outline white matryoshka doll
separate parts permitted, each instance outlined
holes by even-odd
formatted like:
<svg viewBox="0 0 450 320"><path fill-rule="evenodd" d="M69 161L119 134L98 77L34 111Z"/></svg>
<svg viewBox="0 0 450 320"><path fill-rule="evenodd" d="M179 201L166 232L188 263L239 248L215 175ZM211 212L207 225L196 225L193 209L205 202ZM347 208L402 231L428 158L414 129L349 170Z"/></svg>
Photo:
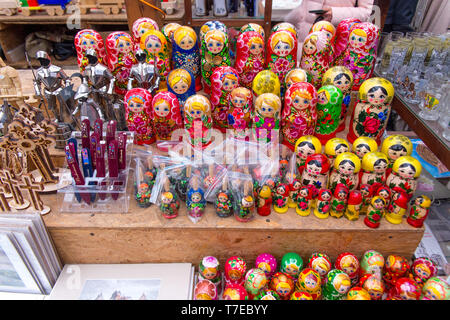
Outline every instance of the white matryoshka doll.
<svg viewBox="0 0 450 320"><path fill-rule="evenodd" d="M279 79L280 83L283 83L285 77L288 71L295 67L297 62L297 40L295 35L289 31L285 30L280 30L271 34L268 40L267 44L266 63L266 67L277 75Z"/></svg>
<svg viewBox="0 0 450 320"><path fill-rule="evenodd" d="M251 88L253 80L259 72L264 69L264 38L257 31L248 31L238 35L237 39L235 68L239 75L240 81L240 85L249 89Z"/></svg>
<svg viewBox="0 0 450 320"><path fill-rule="evenodd" d="M301 56L300 67L308 72L312 77L312 84L318 89L322 84L322 78L325 72L329 69L330 63L330 55L331 45L326 33L322 31L310 33L306 38L303 43L302 58Z"/></svg>
<svg viewBox="0 0 450 320"><path fill-rule="evenodd" d="M154 30L150 30L144 34L141 38L141 49L147 53L147 63L153 63L159 71L159 75L161 80L160 84L160 88L166 88L167 84L166 82L166 78L171 69L170 64L169 48L167 41L165 37L160 31Z"/></svg>
<svg viewBox="0 0 450 320"><path fill-rule="evenodd" d="M134 41L135 47L135 51L141 48L141 38L147 31L154 30L159 30L159 27L156 22L152 19L145 17L143 17L136 20L135 20L132 26L132 33Z"/></svg>
<svg viewBox="0 0 450 320"><path fill-rule="evenodd" d="M86 56L86 50L92 49L96 51L98 60L98 63L106 65L107 61L107 58L104 41L100 34L96 31L91 29L84 29L79 31L76 35L74 39L74 43L77 53L77 62L81 72L83 72L88 64L88 60Z"/></svg>

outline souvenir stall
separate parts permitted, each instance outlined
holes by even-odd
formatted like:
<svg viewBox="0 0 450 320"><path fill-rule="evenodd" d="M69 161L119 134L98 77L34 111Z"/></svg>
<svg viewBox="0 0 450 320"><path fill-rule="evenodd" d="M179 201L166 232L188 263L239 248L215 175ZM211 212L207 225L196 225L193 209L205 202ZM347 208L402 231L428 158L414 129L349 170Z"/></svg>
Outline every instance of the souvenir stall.
<svg viewBox="0 0 450 320"><path fill-rule="evenodd" d="M261 26L272 10L268 5L261 21L239 24L215 17L196 25L189 10L186 24L145 17L128 20L129 30L101 33L93 28L80 29L74 38L77 69L66 71L42 49L29 57L33 92L25 103L23 92L5 93L2 123L5 129L1 138L0 199L2 212L39 212L63 264L109 264L186 263L194 265L191 299L353 300L448 300L450 291L446 277L439 277L436 262L413 256L425 232L424 224L436 194L423 188L424 169L409 134L386 130L393 109L408 123L447 167L449 143L428 128L426 121L445 116L444 137L448 130L448 57L436 48L429 57L414 45L399 52L390 33L386 39L376 24L346 18L336 27L325 21L315 23L299 49L296 28L287 22ZM442 73L443 78L422 79L419 71L425 65ZM426 82L423 95L404 84L407 77ZM439 45L448 48L450 37L441 35ZM413 108L420 108L421 125L414 127L417 117ZM447 114L436 114L440 103ZM412 36L411 41L419 41L420 36Z"/></svg>

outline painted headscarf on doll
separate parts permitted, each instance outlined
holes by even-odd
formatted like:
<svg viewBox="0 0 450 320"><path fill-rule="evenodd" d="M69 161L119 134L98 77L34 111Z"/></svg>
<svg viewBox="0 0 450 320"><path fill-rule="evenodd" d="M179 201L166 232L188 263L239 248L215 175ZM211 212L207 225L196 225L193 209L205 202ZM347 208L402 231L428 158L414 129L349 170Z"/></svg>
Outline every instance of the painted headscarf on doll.
<svg viewBox="0 0 450 320"><path fill-rule="evenodd" d="M84 29L79 31L76 35L74 39L74 43L77 53L77 61L80 71L84 71L85 67L88 65L88 61L84 53L89 49L93 49L97 52L98 61L101 65L107 63L107 57L104 43L103 39L100 34L96 31L91 29Z"/></svg>
<svg viewBox="0 0 450 320"><path fill-rule="evenodd" d="M334 59L335 59L341 55L345 50L347 46L349 38L350 32L350 30L354 24L359 23L362 21L356 18L348 18L341 21L336 28L335 40L334 47Z"/></svg>
<svg viewBox="0 0 450 320"><path fill-rule="evenodd" d="M173 120L177 126L181 127L183 121L181 115L180 105L176 95L168 91L163 91L158 93L153 97L152 102L152 111L155 118L162 117L156 113L155 108L163 102L167 103L170 109L168 113L162 118L169 119Z"/></svg>
<svg viewBox="0 0 450 320"><path fill-rule="evenodd" d="M258 32L254 31L247 31L239 35L237 39L237 49L236 54L237 58L235 63L235 67L239 74L241 74L247 62L249 57L254 56L254 55L251 51L252 45L258 46L262 46L262 51L264 51L264 39ZM264 52L261 52L261 60L254 60L252 67L253 72L256 76L256 74L264 69Z"/></svg>
<svg viewBox="0 0 450 320"><path fill-rule="evenodd" d="M282 112L282 119L286 118L292 113L292 109L295 109L296 112L298 112L298 105L300 105L302 110L305 109L312 111L315 107L317 103L317 97L318 99L317 91L313 85L307 82L299 82L294 84L286 91L285 98L285 105ZM297 102L296 98L302 101ZM307 103L303 102L307 101Z"/></svg>
<svg viewBox="0 0 450 320"><path fill-rule="evenodd" d="M130 112L130 111L128 107L131 101L137 102L142 104L144 108L145 109L143 111L147 114L151 116L152 114L152 107L151 109L152 98L151 94L146 90L142 88L133 88L127 92L124 98L126 115L127 119Z"/></svg>
<svg viewBox="0 0 450 320"><path fill-rule="evenodd" d="M151 30L159 30L159 27L156 22L152 19L146 17L142 17L134 21L133 25L132 26L132 33L135 45L135 50L139 49L141 41L141 37L147 32Z"/></svg>

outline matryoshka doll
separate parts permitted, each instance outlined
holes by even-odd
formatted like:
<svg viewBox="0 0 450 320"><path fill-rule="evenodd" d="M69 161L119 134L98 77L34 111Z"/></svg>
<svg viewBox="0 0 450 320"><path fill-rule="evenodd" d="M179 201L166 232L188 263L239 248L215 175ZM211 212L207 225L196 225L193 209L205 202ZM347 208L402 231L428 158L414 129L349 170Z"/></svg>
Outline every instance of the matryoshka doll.
<svg viewBox="0 0 450 320"><path fill-rule="evenodd" d="M135 131L134 142L139 145L146 144L152 144L155 140L155 135L153 126L151 121L152 117L152 107L151 109L152 98L151 94L146 90L141 88L133 88L126 93L124 100L128 131Z"/></svg>
<svg viewBox="0 0 450 320"><path fill-rule="evenodd" d="M248 294L244 286L239 284L231 284L229 285L227 284L223 292L222 297L223 300L248 300Z"/></svg>
<svg viewBox="0 0 450 320"><path fill-rule="evenodd" d="M257 189L257 201L256 205L257 209L257 213L262 216L266 216L270 214L273 200L272 196L272 192L271 188L267 185L265 184Z"/></svg>
<svg viewBox="0 0 450 320"><path fill-rule="evenodd" d="M289 185L290 194L288 200L288 204L289 208L296 208L297 206L297 201L300 195L299 192L302 186L300 180L295 177L295 173L287 173L286 176L292 176L292 178L288 179Z"/></svg>
<svg viewBox="0 0 450 320"><path fill-rule="evenodd" d="M305 166L306 159L310 156L314 154L322 152L322 145L317 137L311 135L307 135L301 137L296 141L294 149L296 160L296 166L298 174L301 176Z"/></svg>
<svg viewBox="0 0 450 320"><path fill-rule="evenodd" d="M350 289L347 294L346 300L371 300L371 297L367 290L361 287L357 287L355 286Z"/></svg>
<svg viewBox="0 0 450 320"><path fill-rule="evenodd" d="M228 38L227 34L223 31L216 29L212 29L205 34L201 39L201 70L203 82L204 86L203 87L206 93L210 93L211 87L211 77L215 69L216 68L222 66L230 66L230 61L228 43Z"/></svg>
<svg viewBox="0 0 450 320"><path fill-rule="evenodd" d="M314 134L314 129L316 125L317 117L316 107L317 101L317 91L310 83L302 82L293 84L287 91L286 90L284 107L282 113L281 131L283 138L283 144L294 150L296 141L301 137L305 135L310 135Z"/></svg>
<svg viewBox="0 0 450 320"><path fill-rule="evenodd" d="M288 300L290 299L290 295L293 293L294 289L294 282L292 278L287 274L282 272L278 272L273 275L271 280L269 284L269 288L277 292L278 295L280 296L281 300Z"/></svg>
<svg viewBox="0 0 450 320"><path fill-rule="evenodd" d="M331 190L327 189L320 189L318 196L316 200L316 204L313 212L315 216L321 219L323 219L328 218L329 214L329 212L331 209L331 204L332 194Z"/></svg>
<svg viewBox="0 0 450 320"><path fill-rule="evenodd" d="M349 152L345 152L338 155L334 163L334 168L330 174L329 183L329 187L333 192L337 184L341 183L346 185L349 189L349 191L355 190L359 184L359 176L358 176L361 166L361 162L359 158L353 153Z"/></svg>
<svg viewBox="0 0 450 320"><path fill-rule="evenodd" d="M347 273L341 270L333 269L327 274L326 281L324 284L323 289L322 296L324 300L343 300L347 293L351 287L351 280Z"/></svg>
<svg viewBox="0 0 450 320"><path fill-rule="evenodd" d="M271 93L277 95L279 98L281 93L280 81L277 75L273 72L269 70L263 70L258 73L255 77L252 83L252 88L253 94L257 97L264 93Z"/></svg>
<svg viewBox="0 0 450 320"><path fill-rule="evenodd" d="M193 77L196 91L200 91L202 87L201 81L200 54L199 44L197 40L197 36L195 32L191 27L185 26L181 26L174 31L172 37L172 56L174 68L179 68L190 72Z"/></svg>
<svg viewBox="0 0 450 320"><path fill-rule="evenodd" d="M197 94L192 96L187 99L184 105L184 119L185 129L189 132L190 138L190 142L192 146L202 148L207 146L211 141L211 134L210 130L212 126L211 111L211 106L210 101L206 97L202 95Z"/></svg>
<svg viewBox="0 0 450 320"><path fill-rule="evenodd" d="M416 228L421 228L423 225L423 223L427 217L428 216L431 204L431 199L425 195L421 195L416 198L412 204L407 220L408 224Z"/></svg>
<svg viewBox="0 0 450 320"><path fill-rule="evenodd" d="M394 286L391 290L388 299L395 298L393 299L408 300L419 300L421 293L421 289L419 285L415 281L411 279L406 277L402 277L396 281Z"/></svg>
<svg viewBox="0 0 450 320"><path fill-rule="evenodd" d="M332 67L325 72L322 79L322 86L329 85L333 85L341 90L343 96L342 99L341 110L337 132L342 132L345 128L345 123L347 116L347 112L350 106L351 100L351 90L353 83L353 76L350 70L345 67L341 66Z"/></svg>
<svg viewBox="0 0 450 320"><path fill-rule="evenodd" d="M134 39L135 47L134 49L136 50L140 49L141 45L141 38L147 31L154 30L159 30L159 27L156 22L152 19L145 17L135 20L132 26L132 34Z"/></svg>
<svg viewBox="0 0 450 320"><path fill-rule="evenodd" d="M338 183L335 188L331 202L331 206L330 215L333 217L337 218L341 218L343 215L346 209L347 203L347 198L349 193L349 189L346 185L342 183Z"/></svg>
<svg viewBox="0 0 450 320"><path fill-rule="evenodd" d="M240 85L248 89L251 89L252 83L257 74L264 69L264 38L257 31L248 31L238 35L237 42L236 55L235 68L239 75Z"/></svg>
<svg viewBox="0 0 450 320"><path fill-rule="evenodd" d="M304 169L301 175L300 181L303 186L309 186L313 187L313 195L315 199L320 189L325 188L327 185L328 180L329 164L328 160L325 155L320 153L316 153L307 157Z"/></svg>
<svg viewBox="0 0 450 320"><path fill-rule="evenodd" d="M396 190L393 190L392 200L390 205L385 216L386 220L393 224L401 224L403 220L403 216L405 215L408 205L409 198L406 194L402 189L397 187Z"/></svg>
<svg viewBox="0 0 450 320"><path fill-rule="evenodd" d="M204 192L203 187L199 181L199 178L196 176L192 176L190 182L190 186L187 192L186 202L186 206L189 218L195 223L203 216L205 209L206 205L206 201L204 197Z"/></svg>
<svg viewBox="0 0 450 320"><path fill-rule="evenodd" d="M312 25L310 30L309 33L317 32L321 32L325 33L330 43L330 55L329 59L330 63L333 61L334 57L334 47L336 35L336 29L334 25L330 22L326 20L322 20L317 22Z"/></svg>
<svg viewBox="0 0 450 320"><path fill-rule="evenodd" d="M366 274L361 277L360 282L360 286L366 290L369 294L371 298L371 300L381 300L385 292L385 286L383 281L379 273L375 274Z"/></svg>
<svg viewBox="0 0 450 320"><path fill-rule="evenodd" d="M322 144L326 144L327 141L335 136L338 128L342 110L342 103L343 95L340 89L333 85L325 85L318 90L317 115L317 123L315 127L315 136L318 137Z"/></svg>
<svg viewBox="0 0 450 320"><path fill-rule="evenodd" d="M312 296L308 292L302 291L294 291L291 295L290 301L291 300L313 300Z"/></svg>
<svg viewBox="0 0 450 320"><path fill-rule="evenodd" d="M273 133L272 130L279 130L280 126L280 120L281 102L280 98L276 95L271 93L263 93L256 98L255 104L255 108L253 120L253 125L257 139L269 142L272 138ZM277 133L278 135L278 131L274 131Z"/></svg>
<svg viewBox="0 0 450 320"><path fill-rule="evenodd" d="M286 213L289 207L288 208L289 189L289 185L285 183L279 182L276 186L274 195L273 196L273 202L274 210L278 213Z"/></svg>
<svg viewBox="0 0 450 320"><path fill-rule="evenodd" d="M312 84L318 89L322 84L322 80L324 73L328 70L330 63L330 59L331 45L326 33L322 31L310 33L306 38L303 43L302 58L301 56L300 67L309 73L312 77Z"/></svg>
<svg viewBox="0 0 450 320"><path fill-rule="evenodd" d="M298 277L298 281L296 283L295 287L296 291L303 291L308 293L312 296L313 300L320 300L322 292L321 291L321 286L322 282L321 277L317 272L310 268L304 268L300 273Z"/></svg>
<svg viewBox="0 0 450 320"><path fill-rule="evenodd" d="M420 257L415 259L411 267L410 277L422 288L427 281L431 278L436 276L438 271L436 265L433 261L428 258L424 257Z"/></svg>
<svg viewBox="0 0 450 320"><path fill-rule="evenodd" d="M256 23L249 23L247 24L246 24L240 28L239 33L240 34L250 31L257 32L264 38L265 37L265 33L264 28L260 25Z"/></svg>
<svg viewBox="0 0 450 320"><path fill-rule="evenodd" d="M156 139L159 140L171 140L173 130L179 129L183 127L183 122L181 114L180 106L176 95L168 91L164 91L156 94L153 98L152 102L153 126L155 131Z"/></svg>
<svg viewBox="0 0 450 320"><path fill-rule="evenodd" d="M369 22L355 23L351 28L347 47L344 53L341 65L345 66L353 73L354 81L352 90L357 91L364 81L372 77L372 76L377 54L377 49L380 36L380 30L378 26Z"/></svg>
<svg viewBox="0 0 450 320"><path fill-rule="evenodd" d="M245 277L244 286L246 290L249 295L249 299L252 300L257 296L264 287L266 287L268 280L264 271L258 268L252 268L246 273Z"/></svg>
<svg viewBox="0 0 450 320"><path fill-rule="evenodd" d="M362 160L365 155L372 152L376 152L378 150L378 146L375 140L372 138L361 136L354 141L352 147L353 152Z"/></svg>
<svg viewBox="0 0 450 320"><path fill-rule="evenodd" d="M381 138L386 128L391 111L391 106L390 104L394 96L394 88L390 82L383 78L376 77L366 80L359 89L359 97L352 114L347 138L350 143L353 143L358 137L362 136L373 137L379 145L381 142Z"/></svg>
<svg viewBox="0 0 450 320"><path fill-rule="evenodd" d="M359 190L361 191L363 203L362 201L362 207L360 212L363 214L365 214L370 203L371 199L373 196L373 189L371 185L365 184L360 184Z"/></svg>
<svg viewBox="0 0 450 320"><path fill-rule="evenodd" d="M295 83L304 82L310 82L311 78L309 74L304 70L300 68L294 68L287 73L285 77L284 86L285 91L284 92L291 86Z"/></svg>
<svg viewBox="0 0 450 320"><path fill-rule="evenodd" d="M303 260L297 253L291 252L284 254L281 260L280 271L287 274L293 278L294 280L297 279L299 274L303 268Z"/></svg>
<svg viewBox="0 0 450 320"><path fill-rule="evenodd" d="M180 204L177 193L169 187L168 179L166 179L165 190L161 195L161 202L159 208L160 211L163 217L167 219L172 219L177 217Z"/></svg>
<svg viewBox="0 0 450 320"><path fill-rule="evenodd" d="M218 290L215 284L213 283L209 280L204 279L197 282L194 289L194 300L217 300L218 296Z"/></svg>
<svg viewBox="0 0 450 320"><path fill-rule="evenodd" d="M409 262L404 257L397 255L389 255L385 261L385 265L383 278L386 283L390 288L394 287L396 282L399 278L406 277L410 268Z"/></svg>
<svg viewBox="0 0 450 320"><path fill-rule="evenodd" d="M404 156L410 156L413 150L413 146L411 140L407 137L403 135L395 134L397 135L391 135L384 140L381 146L381 151L388 157L389 161L389 166L387 172L387 176L391 172L393 164L399 157Z"/></svg>
<svg viewBox="0 0 450 320"><path fill-rule="evenodd" d="M150 30L145 33L141 38L141 49L147 53L147 63L153 63L158 70L160 78L160 88L166 88L167 84L167 79L168 74L171 70L170 62L169 49L168 43L164 35L160 31L156 30Z"/></svg>
<svg viewBox="0 0 450 320"><path fill-rule="evenodd" d="M317 253L317 252L312 254L308 261L308 268L312 269L313 270L319 274L322 280L322 282L325 280L326 276L331 269L332 267L331 260L327 254L323 253Z"/></svg>
<svg viewBox="0 0 450 320"><path fill-rule="evenodd" d="M183 69L174 69L168 74L167 81L168 90L176 96L180 104L181 110L183 110L184 104L188 97L192 96L192 95L196 94L195 86L195 82L191 73ZM183 111L182 114L183 117Z"/></svg>
<svg viewBox="0 0 450 320"><path fill-rule="evenodd" d="M103 39L100 34L96 31L91 29L82 29L75 35L74 42L75 47L77 54L77 61L80 71L83 72L88 64L88 60L86 56L86 50L92 49L96 51L99 64L107 65L107 56L105 46Z"/></svg>
<svg viewBox="0 0 450 320"><path fill-rule="evenodd" d="M169 55L172 59L171 64L171 69L174 69L173 53L173 35L174 33L181 25L177 23L168 23L164 25L163 25L160 31L161 31L166 38L169 48Z"/></svg>
<svg viewBox="0 0 450 320"><path fill-rule="evenodd" d="M340 21L336 28L335 36L333 65L337 66L341 65L342 60L342 56L346 49L348 44L350 32L351 27L356 23L362 22L356 18L348 18Z"/></svg>
<svg viewBox="0 0 450 320"><path fill-rule="evenodd" d="M349 194L348 199L347 206L346 210L344 214L347 219L351 221L355 221L359 219L359 217L362 207L363 203L363 199L361 191L357 190L351 190Z"/></svg>
<svg viewBox="0 0 450 320"><path fill-rule="evenodd" d="M133 41L130 35L125 32L113 32L107 36L106 43L108 54L108 67L116 79L115 84L115 92L121 95L127 94L127 85L131 67L136 63L136 59L134 55Z"/></svg>
<svg viewBox="0 0 450 320"><path fill-rule="evenodd" d="M377 251L373 250L367 250L363 255L360 261L360 271L361 277L366 274L378 274L382 277L385 260L382 254Z"/></svg>
<svg viewBox="0 0 450 320"><path fill-rule="evenodd" d="M297 31L294 25L290 23L286 22L280 22L273 26L271 30L271 33L273 33L277 31L284 30L291 32L293 35L297 36Z"/></svg>
<svg viewBox="0 0 450 320"><path fill-rule="evenodd" d="M227 286L232 285L244 285L244 277L247 270L247 266L244 260L240 257L236 256L232 256L226 261L224 269L224 273Z"/></svg>
<svg viewBox="0 0 450 320"><path fill-rule="evenodd" d="M335 262L335 268L343 271L348 274L351 280L351 282L353 286L357 284L359 280L359 272L360 264L357 257L353 254L348 252L345 252L340 254L337 258Z"/></svg>
<svg viewBox="0 0 450 320"><path fill-rule="evenodd" d="M367 184L372 185L375 183L379 183L384 184L386 180L386 172L388 165L388 161L389 161L387 157L384 153L375 151L377 152L371 152L366 154L362 159L362 172L360 182L362 184Z"/></svg>
<svg viewBox="0 0 450 320"><path fill-rule="evenodd" d="M334 165L335 160L338 155L345 152L350 152L350 146L348 142L344 139L336 137L329 140L326 142L324 152L328 159L330 163L330 166L333 167Z"/></svg>
<svg viewBox="0 0 450 320"><path fill-rule="evenodd" d="M371 200L369 205L368 206L365 219L364 218L364 222L368 227L373 228L378 228L380 224L381 218L384 216L385 212L386 202L383 197L379 196L374 196Z"/></svg>
<svg viewBox="0 0 450 320"><path fill-rule="evenodd" d="M267 279L269 279L276 273L277 269L277 263L276 258L272 255L268 253L259 254L255 261L255 267L260 269L264 271L266 273Z"/></svg>
<svg viewBox="0 0 450 320"><path fill-rule="evenodd" d="M450 300L450 287L447 281L442 277L433 277L427 280L422 290L422 294L419 300Z"/></svg>
<svg viewBox="0 0 450 320"><path fill-rule="evenodd" d="M267 43L266 64L266 68L274 72L278 76L280 83L283 83L286 73L296 66L297 58L297 41L296 37L292 32L285 30L279 30L272 33L269 38Z"/></svg>
<svg viewBox="0 0 450 320"><path fill-rule="evenodd" d="M400 187L405 191L410 199L414 193L416 189L418 184L417 179L421 173L422 167L418 160L411 156L402 156L395 161L393 166L392 171L389 175L386 180L386 186L392 189L396 187Z"/></svg>
<svg viewBox="0 0 450 320"><path fill-rule="evenodd" d="M219 262L217 258L213 256L207 256L202 259L202 260L199 265L199 272L198 276L199 280L204 280L204 279L208 280L212 282L218 287L221 281L221 275L219 267Z"/></svg>

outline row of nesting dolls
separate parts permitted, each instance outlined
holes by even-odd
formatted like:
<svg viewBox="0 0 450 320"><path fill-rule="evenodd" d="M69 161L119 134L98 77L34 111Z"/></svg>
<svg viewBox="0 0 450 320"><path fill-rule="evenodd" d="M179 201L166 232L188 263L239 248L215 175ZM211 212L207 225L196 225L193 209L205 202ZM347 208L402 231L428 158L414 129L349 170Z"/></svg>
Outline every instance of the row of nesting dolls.
<svg viewBox="0 0 450 320"><path fill-rule="evenodd" d="M404 257L397 255L390 255L384 258L382 254L374 250L368 250L362 256L360 261L353 253L343 252L337 258L334 264L328 255L322 252L315 252L308 258L306 266L300 255L294 252L287 253L283 256L279 268L276 258L268 253L260 254L255 261L254 268L248 269L247 264L241 256L231 256L225 263L223 275L217 258L213 256L205 256L199 264L198 273L198 281L195 286L194 293L194 300L217 300L222 292L221 299L245 300L375 300L448 300L450 296L450 288L446 278L437 276L437 265L431 260L424 257L417 258L411 263ZM221 291L223 282L225 287Z"/></svg>

